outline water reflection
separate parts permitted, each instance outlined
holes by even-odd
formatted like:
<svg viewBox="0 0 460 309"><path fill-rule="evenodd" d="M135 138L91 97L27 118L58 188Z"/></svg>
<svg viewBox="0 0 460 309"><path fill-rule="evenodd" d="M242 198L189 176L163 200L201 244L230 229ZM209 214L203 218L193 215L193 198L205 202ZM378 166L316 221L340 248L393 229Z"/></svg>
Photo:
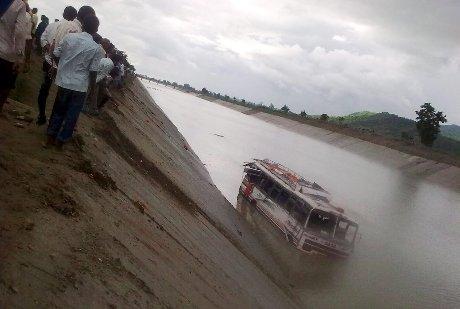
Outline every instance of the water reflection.
<svg viewBox="0 0 460 309"><path fill-rule="evenodd" d="M177 126L207 167L216 185L231 202L235 204L242 175L242 163L253 158L270 158L289 167L326 188L331 192L338 204L343 206L352 217L357 218L363 236L351 258L341 262L333 262L324 259L310 258L305 261L305 276L303 280L292 280L295 291L312 307L408 307L460 307L460 297L460 193L418 180L399 171L336 147L282 129L254 118L183 93L155 85L151 92L156 101Z"/></svg>

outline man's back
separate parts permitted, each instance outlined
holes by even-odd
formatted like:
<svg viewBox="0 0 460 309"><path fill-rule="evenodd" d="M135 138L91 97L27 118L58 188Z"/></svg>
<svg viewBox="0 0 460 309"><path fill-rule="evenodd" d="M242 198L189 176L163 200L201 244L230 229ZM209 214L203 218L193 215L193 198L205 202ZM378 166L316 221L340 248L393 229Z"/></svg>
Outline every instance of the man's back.
<svg viewBox="0 0 460 309"><path fill-rule="evenodd" d="M89 75L90 71L97 72L101 58L99 51L99 46L93 39L91 35L85 32L80 33L72 33L65 36L61 44L55 49L54 53L56 57L60 58L58 68L56 79L56 84L61 87L67 89L81 92L85 92L88 90L89 80Z"/></svg>
<svg viewBox="0 0 460 309"><path fill-rule="evenodd" d="M54 22L48 25L47 25L42 35L41 39L41 43L42 47L45 47L47 45L51 45L53 42L52 38L52 34L54 33L57 28L59 24L59 22Z"/></svg>
<svg viewBox="0 0 460 309"><path fill-rule="evenodd" d="M66 35L70 33L78 33L82 32L81 26L79 26L79 23L74 22L76 21L71 21L63 19L57 23L56 27L54 30L51 34L51 45L53 45L53 42L56 48L61 42Z"/></svg>

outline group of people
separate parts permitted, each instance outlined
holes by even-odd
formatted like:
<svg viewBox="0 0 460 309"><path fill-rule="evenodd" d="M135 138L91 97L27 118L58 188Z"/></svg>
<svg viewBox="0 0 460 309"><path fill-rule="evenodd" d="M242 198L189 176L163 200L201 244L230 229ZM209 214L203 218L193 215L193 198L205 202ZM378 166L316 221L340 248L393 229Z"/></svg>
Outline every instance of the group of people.
<svg viewBox="0 0 460 309"><path fill-rule="evenodd" d="M89 6L83 6L77 11L72 5L65 8L63 14L63 19L50 23L47 17L43 15L38 26L37 9L30 10L27 0L2 0L0 6L0 113L11 89L14 89L17 76L20 70L21 65L30 61L29 49L33 49L34 41L43 58L43 81L38 94L38 106L39 112L36 123L41 126L48 123L45 147L54 145L60 148L71 139L79 116L82 111L95 116L110 97L108 89L109 85L121 86L124 75L124 64L126 60L110 41L98 34L99 20L94 9ZM46 114L46 104L53 81L58 88L51 115L48 122Z"/></svg>

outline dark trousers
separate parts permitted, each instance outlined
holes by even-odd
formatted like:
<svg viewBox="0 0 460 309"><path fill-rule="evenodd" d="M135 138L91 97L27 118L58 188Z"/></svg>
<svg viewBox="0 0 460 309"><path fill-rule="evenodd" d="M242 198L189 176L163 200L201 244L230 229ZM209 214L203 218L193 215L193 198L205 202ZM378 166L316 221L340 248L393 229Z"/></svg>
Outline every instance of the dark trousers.
<svg viewBox="0 0 460 309"><path fill-rule="evenodd" d="M53 79L50 74L51 66L48 62L44 61L43 64L44 79L39 92L38 99L39 114L39 118L44 119L46 118L46 105L49 92L53 82Z"/></svg>
<svg viewBox="0 0 460 309"><path fill-rule="evenodd" d="M86 97L86 93L71 90L59 87L56 99L54 104L52 113L47 130L47 134L61 142L66 142L70 140L72 136L81 111L83 107Z"/></svg>
<svg viewBox="0 0 460 309"><path fill-rule="evenodd" d="M11 89L14 89L17 76L17 73L14 68L14 63L5 60L0 57L0 113L2 110L3 106L6 101Z"/></svg>
<svg viewBox="0 0 460 309"><path fill-rule="evenodd" d="M2 112L4 103L6 103L10 90L11 89L4 89L0 88L0 113Z"/></svg>
<svg viewBox="0 0 460 309"><path fill-rule="evenodd" d="M106 79L104 79L98 83L98 94L97 105L98 109L102 109L105 104L109 99L110 98L109 95L107 87L107 83Z"/></svg>

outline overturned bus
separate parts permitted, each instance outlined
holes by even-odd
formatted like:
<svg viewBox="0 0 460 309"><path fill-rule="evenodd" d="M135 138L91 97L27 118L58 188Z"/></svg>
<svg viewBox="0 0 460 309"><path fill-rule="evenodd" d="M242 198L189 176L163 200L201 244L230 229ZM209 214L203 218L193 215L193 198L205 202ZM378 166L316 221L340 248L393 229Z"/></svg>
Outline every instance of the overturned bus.
<svg viewBox="0 0 460 309"><path fill-rule="evenodd" d="M314 182L310 182L282 165L266 159L262 160L256 160L245 165L245 174L240 189L239 200L245 200L251 211L256 211L261 214L277 229L284 235L285 239L299 250L310 253L314 252L326 255L346 257L353 252L359 225L346 216L343 209L332 205L330 194L319 185ZM239 202L237 209L243 213L248 211L248 207Z"/></svg>

